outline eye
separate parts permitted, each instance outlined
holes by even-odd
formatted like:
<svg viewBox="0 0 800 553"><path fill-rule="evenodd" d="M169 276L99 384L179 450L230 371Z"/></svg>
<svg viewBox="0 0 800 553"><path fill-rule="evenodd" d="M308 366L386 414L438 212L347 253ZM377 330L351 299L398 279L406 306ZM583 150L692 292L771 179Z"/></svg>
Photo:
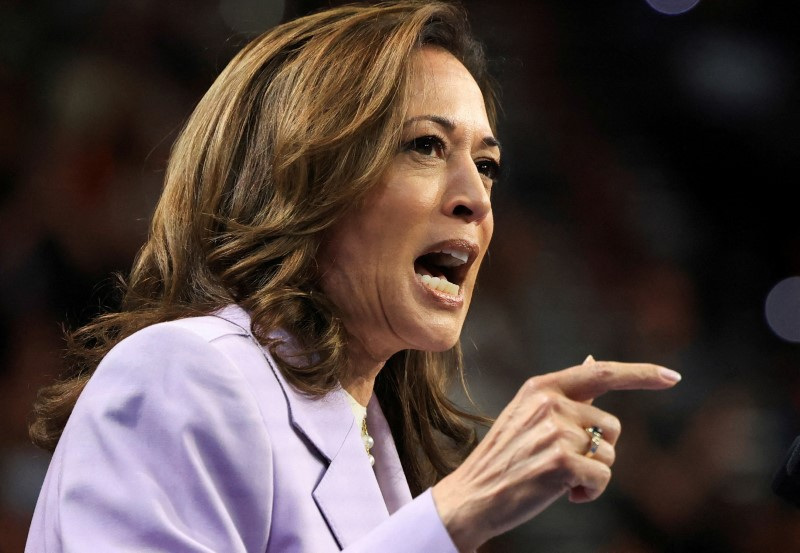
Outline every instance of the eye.
<svg viewBox="0 0 800 553"><path fill-rule="evenodd" d="M489 159L482 159L475 162L478 172L482 175L488 178L493 181L495 181L499 178L500 174L500 165L496 161Z"/></svg>
<svg viewBox="0 0 800 553"><path fill-rule="evenodd" d="M413 151L425 156L443 158L445 151L445 146L443 141L438 137L431 135L419 137L406 143L402 148L406 151Z"/></svg>

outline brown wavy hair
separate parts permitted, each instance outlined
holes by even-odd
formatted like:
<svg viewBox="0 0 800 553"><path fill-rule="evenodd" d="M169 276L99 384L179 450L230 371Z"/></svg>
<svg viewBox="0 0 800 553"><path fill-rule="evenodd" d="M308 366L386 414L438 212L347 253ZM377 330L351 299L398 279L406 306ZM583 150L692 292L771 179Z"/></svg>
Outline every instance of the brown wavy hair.
<svg viewBox="0 0 800 553"><path fill-rule="evenodd" d="M122 281L123 300L120 311L99 316L91 323L67 335L67 370L59 381L39 391L29 432L35 444L53 451L77 399L102 357L120 340L156 322L208 313L234 301L251 313L253 333L267 346L269 332L281 327L299 338L306 350L315 352L314 362L300 368L281 362L281 371L297 389L319 397L337 387L346 365L346 334L335 307L319 289L315 258L323 233L364 198L397 153L409 94L413 54L423 46L444 47L465 65L482 88L493 128L496 120L495 97L480 46L471 37L463 10L443 2L401 1L371 5L350 5L327 10L279 25L252 41L229 63L199 103L173 147L166 174L164 190L155 210L147 242L138 254L127 282ZM445 394L453 376L464 382L459 345L444 353L404 350L389 359L374 385L393 433L411 489L417 494L454 469L477 442L472 422L484 420L459 409Z"/></svg>

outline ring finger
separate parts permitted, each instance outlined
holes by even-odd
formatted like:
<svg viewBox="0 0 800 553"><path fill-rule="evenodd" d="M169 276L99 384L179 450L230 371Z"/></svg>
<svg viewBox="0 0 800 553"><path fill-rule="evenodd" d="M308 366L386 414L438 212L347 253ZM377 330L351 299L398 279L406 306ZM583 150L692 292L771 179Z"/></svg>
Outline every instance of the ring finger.
<svg viewBox="0 0 800 553"><path fill-rule="evenodd" d="M603 434L600 428L594 426L584 428L583 431L585 438L582 449L578 449L578 453L592 459L603 463L610 467L615 462L615 449L612 444L603 438Z"/></svg>

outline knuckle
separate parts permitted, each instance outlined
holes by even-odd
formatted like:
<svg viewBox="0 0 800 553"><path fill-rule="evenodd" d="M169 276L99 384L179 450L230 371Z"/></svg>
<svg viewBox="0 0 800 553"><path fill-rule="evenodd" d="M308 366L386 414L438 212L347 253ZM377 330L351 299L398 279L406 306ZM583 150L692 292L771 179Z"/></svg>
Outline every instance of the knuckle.
<svg viewBox="0 0 800 553"><path fill-rule="evenodd" d="M545 412L550 413L556 410L560 402L559 397L555 393L548 391L540 391L534 396L534 400L538 405L539 410Z"/></svg>
<svg viewBox="0 0 800 553"><path fill-rule="evenodd" d="M521 387L521 391L528 394L532 393L536 391L540 388L540 385L537 377L531 377L526 380Z"/></svg>
<svg viewBox="0 0 800 553"><path fill-rule="evenodd" d="M570 426L561 429L561 437L568 443L579 443L588 440L589 436L583 431L574 426Z"/></svg>
<svg viewBox="0 0 800 553"><path fill-rule="evenodd" d="M560 441L555 442L552 449L553 453L553 458L559 465L563 465L567 461L569 454L566 445L563 441L559 440Z"/></svg>
<svg viewBox="0 0 800 553"><path fill-rule="evenodd" d="M549 462L549 471L555 473L561 474L570 472L572 464L571 457L571 453L568 451L563 443L558 442L553 445Z"/></svg>
<svg viewBox="0 0 800 553"><path fill-rule="evenodd" d="M610 446L609 448L608 459L608 464L607 462L608 467L611 467L614 463L616 459L616 452L615 448Z"/></svg>
<svg viewBox="0 0 800 553"><path fill-rule="evenodd" d="M529 412L529 424L534 425L538 425L550 435L555 437L564 434L563 423L559 415L561 408L561 399L557 394L550 392L539 392L532 400L533 405Z"/></svg>
<svg viewBox="0 0 800 553"><path fill-rule="evenodd" d="M622 428L620 419L614 415L610 415L607 420L605 424L606 425L605 430L610 434L618 437L621 433Z"/></svg>
<svg viewBox="0 0 800 553"><path fill-rule="evenodd" d="M527 398L535 395L542 392L545 388L545 384L542 380L542 377L538 376L529 378L524 382L520 389L519 393L522 397Z"/></svg>
<svg viewBox="0 0 800 553"><path fill-rule="evenodd" d="M607 477L598 481L596 486L593 486L590 495L590 499L594 500L604 493L609 483L611 475L609 470Z"/></svg>
<svg viewBox="0 0 800 553"><path fill-rule="evenodd" d="M536 410L540 413L545 413L550 414L555 413L561 410L561 406L564 400L563 396L551 390L539 390L531 399L536 406Z"/></svg>
<svg viewBox="0 0 800 553"><path fill-rule="evenodd" d="M542 439L545 443L552 444L557 443L561 435L561 428L555 420L551 418L544 418L539 424L539 433Z"/></svg>
<svg viewBox="0 0 800 553"><path fill-rule="evenodd" d="M608 363L604 362L597 362L592 365L593 378L601 381L608 380L612 377L614 373L611 367Z"/></svg>

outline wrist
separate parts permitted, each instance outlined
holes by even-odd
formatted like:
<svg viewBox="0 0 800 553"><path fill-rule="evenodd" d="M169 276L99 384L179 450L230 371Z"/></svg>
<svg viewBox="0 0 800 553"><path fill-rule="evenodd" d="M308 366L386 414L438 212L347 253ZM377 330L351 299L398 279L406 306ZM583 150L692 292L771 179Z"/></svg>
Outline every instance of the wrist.
<svg viewBox="0 0 800 553"><path fill-rule="evenodd" d="M473 515L469 503L469 499L462 486L457 483L455 477L451 474L444 478L432 488L432 497L438 513L448 533L460 553L472 552L486 540L483 536L481 521Z"/></svg>

